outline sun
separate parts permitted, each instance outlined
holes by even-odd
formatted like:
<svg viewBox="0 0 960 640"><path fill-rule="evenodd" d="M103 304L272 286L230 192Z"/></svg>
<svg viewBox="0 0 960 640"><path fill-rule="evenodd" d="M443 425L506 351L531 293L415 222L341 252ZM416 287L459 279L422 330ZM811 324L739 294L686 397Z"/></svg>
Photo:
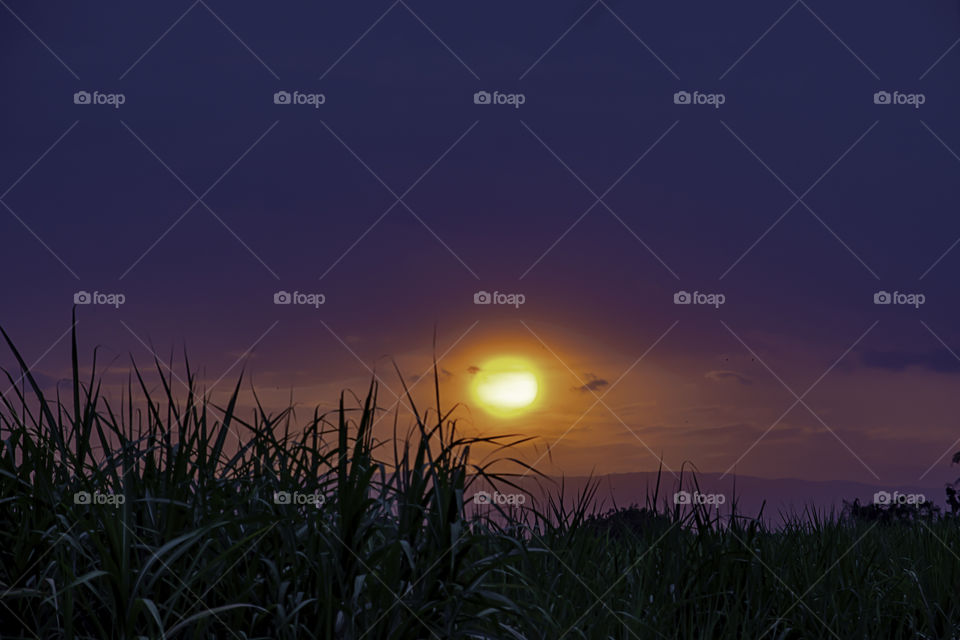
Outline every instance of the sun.
<svg viewBox="0 0 960 640"><path fill-rule="evenodd" d="M472 385L472 395L488 413L501 417L512 417L529 410L537 399L540 391L538 378L530 364L522 359L511 357L499 357L485 363L475 374Z"/></svg>

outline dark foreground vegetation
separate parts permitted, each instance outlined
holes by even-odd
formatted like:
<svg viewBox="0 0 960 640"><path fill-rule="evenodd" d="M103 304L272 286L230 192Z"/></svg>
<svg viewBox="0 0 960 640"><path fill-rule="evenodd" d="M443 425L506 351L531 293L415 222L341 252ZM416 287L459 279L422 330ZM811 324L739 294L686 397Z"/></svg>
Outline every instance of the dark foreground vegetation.
<svg viewBox="0 0 960 640"><path fill-rule="evenodd" d="M960 529L952 516L881 517L860 507L836 518L810 514L774 531L753 519L719 520L704 508L667 507L653 495L647 507L592 514L590 492L565 501L558 488L553 499L516 507L474 506L471 497L479 485L509 491L511 477L472 463L470 447L497 445L504 460L517 438L461 438L451 417L432 410L417 414L412 431L395 429L396 439L378 444L371 434L376 419L395 420L376 409L376 385L359 405L298 419L291 410L273 416L261 408L248 417L237 410L240 382L223 407L206 400L189 372L182 381L159 365L157 390L137 374L117 407L101 397L97 378L81 381L74 336L72 389L65 399L45 396L8 340L22 370L8 374L0 421L0 631L2 638L396 638L660 638L801 639L960 638Z"/></svg>

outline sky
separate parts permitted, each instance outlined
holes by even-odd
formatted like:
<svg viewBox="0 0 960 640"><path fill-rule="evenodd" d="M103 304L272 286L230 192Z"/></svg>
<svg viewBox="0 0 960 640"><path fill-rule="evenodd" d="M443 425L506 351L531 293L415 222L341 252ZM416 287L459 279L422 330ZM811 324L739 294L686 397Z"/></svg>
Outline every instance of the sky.
<svg viewBox="0 0 960 640"><path fill-rule="evenodd" d="M750 1L737 4L597 1L447 3L415 0L359 3L171 2L40 3L0 1L0 238L0 323L50 390L69 374L69 332L76 293L88 292L93 303L76 305L82 353L98 348L104 380L120 385L135 362L180 368L184 349L213 397L230 392L241 370L270 406L333 407L344 388L361 394L376 374L384 408L404 412L398 369L420 402L430 402L430 364L437 357L443 394L468 432L532 435L523 457L547 474L625 473L693 463L703 471L894 485L951 479L950 456L959 449L960 309L955 283L960 263L960 84L960 4L954 1L902 2ZM506 420L483 411L468 391L476 373L499 355L525 358L541 379L534 409ZM521 295L523 304L474 304L477 292ZM278 292L299 293L304 304L274 304Z"/></svg>

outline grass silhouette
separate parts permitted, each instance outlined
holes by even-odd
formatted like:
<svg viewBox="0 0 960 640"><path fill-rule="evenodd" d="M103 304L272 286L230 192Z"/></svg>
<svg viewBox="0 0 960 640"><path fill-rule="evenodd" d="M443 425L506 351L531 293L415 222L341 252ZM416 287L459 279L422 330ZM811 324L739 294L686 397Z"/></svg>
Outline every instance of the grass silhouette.
<svg viewBox="0 0 960 640"><path fill-rule="evenodd" d="M104 398L96 373L81 381L76 332L72 339L72 387L69 399L46 397L9 337L2 333L21 370L6 374L10 387L0 411L0 634L4 638L412 638L960 638L960 529L951 516L890 522L809 512L773 532L756 519L734 517L724 523L704 508L667 506L656 491L644 506L597 513L595 483L576 496L567 496L562 486L523 506L474 508L469 497L480 487L512 487L515 477L495 470L497 460L523 465L509 454L525 437L463 437L449 411L413 407L413 428L401 434L398 413L393 416L393 439L374 440L378 386L373 382L358 406L348 405L343 394L336 410L296 423L293 409L269 414L257 398L252 418L239 416L240 379L223 407L208 400L187 365L185 393L175 393L171 375L157 363L160 393L152 392L137 368L118 407ZM495 446L495 459L475 464L471 448Z"/></svg>

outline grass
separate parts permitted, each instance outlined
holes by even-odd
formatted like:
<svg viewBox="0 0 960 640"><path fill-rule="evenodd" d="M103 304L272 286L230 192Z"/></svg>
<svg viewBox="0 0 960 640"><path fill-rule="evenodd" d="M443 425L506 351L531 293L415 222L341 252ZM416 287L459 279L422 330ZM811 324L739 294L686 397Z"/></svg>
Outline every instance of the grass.
<svg viewBox="0 0 960 640"><path fill-rule="evenodd" d="M2 638L342 638L346 639L485 638L770 638L960 638L960 526L949 516L900 523L810 513L775 531L744 517L721 522L703 508L666 508L655 491L645 507L593 512L595 485L575 497L556 487L548 499L518 508L473 508L469 497L481 486L509 489L513 477L495 463L474 464L470 448L495 446L502 464L523 437L462 437L451 414L437 407L415 414L412 428L403 431L395 414L393 439L374 441L378 386L372 383L361 403L348 404L342 395L338 410L299 420L292 409L270 415L257 400L252 416L244 418L238 408L241 379L222 407L204 396L188 367L184 388L158 364L159 388L153 391L137 369L117 407L108 402L95 375L81 381L76 334L72 339L73 384L68 399L46 397L8 336L3 334L21 369L6 376L10 387L0 410L0 631Z"/></svg>

